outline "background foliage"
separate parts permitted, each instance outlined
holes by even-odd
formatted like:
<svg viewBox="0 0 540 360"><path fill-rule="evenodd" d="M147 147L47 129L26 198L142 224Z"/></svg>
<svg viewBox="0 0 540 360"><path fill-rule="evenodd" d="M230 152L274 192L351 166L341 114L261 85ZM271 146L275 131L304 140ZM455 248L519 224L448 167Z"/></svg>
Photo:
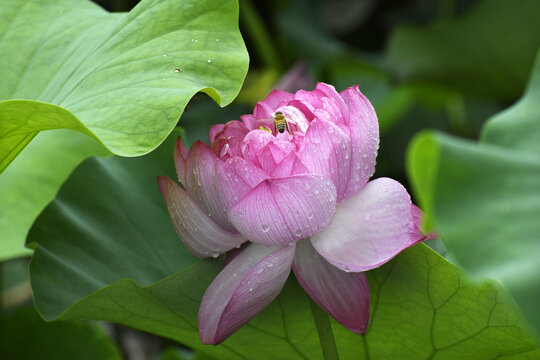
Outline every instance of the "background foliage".
<svg viewBox="0 0 540 360"><path fill-rule="evenodd" d="M96 352L84 353L90 359L136 358L125 327L106 323L107 336L101 323L79 321L100 320L123 324L158 336L143 334L138 341L146 346L147 358L176 359L238 359L246 358L315 359L323 358L308 298L292 277L276 302L220 346L200 346L195 315L203 292L222 265L220 260L196 260L179 243L155 183L156 175L174 176L171 145L182 130L188 142L206 138L209 125L239 118L274 87L311 89L317 80L334 84L339 90L358 83L376 108L381 126L381 145L375 177L390 176L407 185L427 214L426 229L438 229L442 239L406 250L393 261L367 274L372 294L371 325L365 337L354 335L332 320L334 339L341 359L456 359L534 359L540 357L538 342L540 315L535 301L540 294L538 275L538 222L540 185L539 140L540 60L533 67L540 45L540 2L532 0L509 2L502 0L331 1L285 0L261 3L240 0L240 28L251 57L250 68L237 99L226 107L239 91L247 68L247 56L236 28L237 2L144 0L128 14L109 13L89 1L9 0L0 10L0 152L0 258L2 262L3 317L1 327L12 329L0 344L0 353L30 359L34 350L53 358L71 358L91 341ZM30 309L16 309L30 302L26 254L32 252L29 273L36 309L45 320L66 320L44 324ZM99 4L113 11L126 11L136 4L129 1L100 0ZM65 338L72 347L43 340L48 336ZM33 346L21 346L22 329L33 329L23 335ZM172 132L165 143L147 155L131 158L118 157L144 154L157 147Z"/></svg>

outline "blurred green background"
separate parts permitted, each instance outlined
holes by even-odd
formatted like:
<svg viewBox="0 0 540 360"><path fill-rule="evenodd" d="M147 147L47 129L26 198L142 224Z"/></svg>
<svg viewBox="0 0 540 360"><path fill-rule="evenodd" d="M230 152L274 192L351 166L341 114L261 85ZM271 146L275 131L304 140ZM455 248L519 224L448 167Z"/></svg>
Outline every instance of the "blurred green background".
<svg viewBox="0 0 540 360"><path fill-rule="evenodd" d="M250 55L250 67L242 91L231 105L221 108L205 94L197 94L179 120L188 144L200 139L207 141L208 126L239 118L242 114L250 113L255 103L277 87L291 91L301 88L311 91L317 80L333 84L338 91L357 84L374 105L380 121L381 141L375 177L388 176L411 188L406 172L405 156L411 139L421 130L434 129L465 139L476 140L480 137L482 126L493 115L515 103L524 94L540 43L540 2L533 0L514 2L503 0L385 0L294 0L258 1L240 0L240 28ZM37 358L36 352L42 358L82 359L80 349L91 343L95 353L86 354L88 359L124 358L135 359L189 359L202 357L170 340L139 332L120 325L105 323L45 323L34 313L27 271L28 258L5 260L2 264L2 305L4 316L2 320L0 350L8 349L17 342L33 342L36 353L7 354L7 359ZM126 0L95 0L108 11L129 11L138 2ZM445 253L444 245L438 241L430 245L441 253Z"/></svg>

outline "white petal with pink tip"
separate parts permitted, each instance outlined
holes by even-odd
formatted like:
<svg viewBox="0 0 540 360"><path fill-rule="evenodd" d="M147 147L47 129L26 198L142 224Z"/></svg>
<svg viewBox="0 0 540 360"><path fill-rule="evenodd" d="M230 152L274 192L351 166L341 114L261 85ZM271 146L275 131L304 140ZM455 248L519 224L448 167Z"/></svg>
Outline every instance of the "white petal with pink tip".
<svg viewBox="0 0 540 360"><path fill-rule="evenodd" d="M346 271L365 271L379 266L388 261L404 249L416 243L421 239L411 230L415 228L415 217L412 210L410 196L402 185L394 180L387 178L380 178L370 182L358 193L352 198L338 204L331 225L311 238L314 248L327 260L336 267Z"/></svg>

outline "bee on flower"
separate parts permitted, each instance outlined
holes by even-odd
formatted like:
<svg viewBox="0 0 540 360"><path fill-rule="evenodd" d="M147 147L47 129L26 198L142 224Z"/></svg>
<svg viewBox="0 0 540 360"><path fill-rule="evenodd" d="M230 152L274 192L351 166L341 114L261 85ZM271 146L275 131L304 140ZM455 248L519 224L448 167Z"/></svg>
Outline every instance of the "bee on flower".
<svg viewBox="0 0 540 360"><path fill-rule="evenodd" d="M179 139L175 151L175 162L178 178L183 187L167 177L158 177L158 183L179 237L192 254L200 258L213 257L244 245L226 265L207 289L199 309L199 333L203 344L219 344L260 312L278 295L292 269L300 284L316 303L345 327L358 334L364 334L369 324L369 288L364 272L384 264L404 249L428 238L419 231L421 212L412 202L406 189L394 179L382 178L369 181L374 172L379 142L378 122L374 109L358 87L350 87L339 94L331 85L319 83L314 91L299 90L294 94L277 90L256 105L253 114L241 116L241 120L213 126L209 132L210 147L201 142L194 143L189 152Z"/></svg>

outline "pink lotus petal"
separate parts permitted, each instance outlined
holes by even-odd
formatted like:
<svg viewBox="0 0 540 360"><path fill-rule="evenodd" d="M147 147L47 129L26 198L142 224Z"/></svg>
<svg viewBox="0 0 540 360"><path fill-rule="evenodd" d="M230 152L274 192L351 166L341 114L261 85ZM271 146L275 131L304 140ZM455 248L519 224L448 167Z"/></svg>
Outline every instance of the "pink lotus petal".
<svg viewBox="0 0 540 360"><path fill-rule="evenodd" d="M298 158L297 153L293 151L291 151L276 167L271 174L271 178L283 178L293 176L291 175L308 174L309 171Z"/></svg>
<svg viewBox="0 0 540 360"><path fill-rule="evenodd" d="M211 143L212 151L216 154L222 159L225 155L225 154L229 153L241 142L244 137L248 132L248 130L242 122L235 120L227 122L220 131L214 134L210 134L209 138L215 137Z"/></svg>
<svg viewBox="0 0 540 360"><path fill-rule="evenodd" d="M338 126L333 123L319 119L315 119L310 125L297 156L310 172L331 179L337 190L337 202L341 201L345 192L348 181L351 161L351 145L348 135L343 132Z"/></svg>
<svg viewBox="0 0 540 360"><path fill-rule="evenodd" d="M331 85L319 83L314 93L321 97L320 99L322 107L314 110L315 115L320 119L321 119L334 123L349 134L348 120L349 112L347 106L344 101Z"/></svg>
<svg viewBox="0 0 540 360"><path fill-rule="evenodd" d="M421 229L422 225L423 212L420 208L413 204L412 203L411 209L413 216L413 222L411 232L415 237L419 239L418 242L435 239L439 237L439 234L435 232L423 233Z"/></svg>
<svg viewBox="0 0 540 360"><path fill-rule="evenodd" d="M218 124L211 126L209 130L209 141L211 145L214 141L216 137L216 135L222 131L224 130L225 124Z"/></svg>
<svg viewBox="0 0 540 360"><path fill-rule="evenodd" d="M198 257L203 258L213 256L215 257L222 253L240 245L247 240L237 233L230 232L222 228L203 212L185 191L177 184L166 176L160 176L157 180L169 212L172 221L178 235L185 246L192 254Z"/></svg>
<svg viewBox="0 0 540 360"><path fill-rule="evenodd" d="M224 267L228 265L229 263L246 249L252 243L248 241L246 241L239 247L233 249L227 252L225 258L224 263Z"/></svg>
<svg viewBox="0 0 540 360"><path fill-rule="evenodd" d="M379 141L379 133L377 117L371 104L360 91L358 87L352 87L347 89L340 94L349 108L350 136L352 147L351 159L352 157L351 173L345 194L343 199L348 199L358 192L367 182L374 172Z"/></svg>
<svg viewBox="0 0 540 360"><path fill-rule="evenodd" d="M273 90L265 99L263 102L270 107L270 108L275 109L282 105L282 104L294 99L294 94L292 94L288 92L280 90Z"/></svg>
<svg viewBox="0 0 540 360"><path fill-rule="evenodd" d="M307 104L301 101L297 100L293 100L287 103L288 106L294 107L301 111L305 117L307 119L308 123L313 120L315 116L313 112L314 111L313 107L310 108Z"/></svg>
<svg viewBox="0 0 540 360"><path fill-rule="evenodd" d="M192 145L186 161L185 182L185 188L190 196L208 216L212 217L216 223L225 229L230 231L234 231L234 227L230 222L227 215L227 211L232 204L223 186L229 187L229 183L234 180L221 176L217 176L217 170L224 165L215 154L203 143L198 141ZM249 186L244 184L242 195L249 190Z"/></svg>
<svg viewBox="0 0 540 360"><path fill-rule="evenodd" d="M411 230L415 227L414 216L409 195L403 186L394 180L387 178L380 178L370 182L357 194L352 198L338 204L331 225L312 237L312 243L317 252L333 265L346 271L365 271L380 266L395 256L404 249L422 240Z"/></svg>
<svg viewBox="0 0 540 360"><path fill-rule="evenodd" d="M240 188L243 192L241 196L243 197L247 191L244 193L243 183L247 183L249 187L248 191L257 185L262 181L268 178L268 174L264 170L240 157L234 157L227 160L225 164L226 164L227 171L225 173L226 176L234 181L234 182L239 184Z"/></svg>
<svg viewBox="0 0 540 360"><path fill-rule="evenodd" d="M269 246L287 244L292 243L300 239L314 235L328 225L335 210L336 202L336 190L331 181L321 176L308 174L310 175L297 175L286 178L268 179L259 184L229 210L229 218L239 232L251 241Z"/></svg>
<svg viewBox="0 0 540 360"><path fill-rule="evenodd" d="M290 131L298 131L305 132L309 125L309 121L304 112L293 106L284 105L275 110L282 112L287 122ZM280 135L285 135L284 133ZM279 136L279 134L276 135Z"/></svg>
<svg viewBox="0 0 540 360"><path fill-rule="evenodd" d="M188 152L180 137L178 137L176 143L174 151L174 157L176 170L178 179L181 184L185 184L185 169L187 156Z"/></svg>
<svg viewBox="0 0 540 360"><path fill-rule="evenodd" d="M300 284L317 304L349 330L359 334L365 334L369 321L369 286L364 272L350 273L342 271L329 263L315 251L308 239L304 239L296 243L296 251L293 266L294 273Z"/></svg>
<svg viewBox="0 0 540 360"><path fill-rule="evenodd" d="M263 310L280 292L290 272L291 264L294 257L294 246L268 247L256 244L250 244L239 254L234 257L218 275L207 289L199 309L199 332L202 344L219 344Z"/></svg>
<svg viewBox="0 0 540 360"><path fill-rule="evenodd" d="M310 110L318 108L322 108L322 103L320 99L321 98L320 94L303 90L300 90L295 93L295 95L294 99L300 101L306 105Z"/></svg>
<svg viewBox="0 0 540 360"><path fill-rule="evenodd" d="M295 145L288 141L280 141L276 137L272 137L272 141L268 142L266 146L257 152L256 159L258 163L265 172L269 173L273 172L277 165L290 153L296 149Z"/></svg>
<svg viewBox="0 0 540 360"><path fill-rule="evenodd" d="M272 113L274 112L274 108L271 107L267 104L263 102L258 102L254 108L253 114L256 118L263 119L268 119L272 118Z"/></svg>
<svg viewBox="0 0 540 360"><path fill-rule="evenodd" d="M343 121L345 124L349 124L349 111L348 107L343 99L339 93L335 89L332 85L327 84L319 82L316 87L316 91L318 91L323 94L335 104L329 105L331 103L325 103L332 107L335 106L338 108L333 111L339 113L343 116Z"/></svg>

